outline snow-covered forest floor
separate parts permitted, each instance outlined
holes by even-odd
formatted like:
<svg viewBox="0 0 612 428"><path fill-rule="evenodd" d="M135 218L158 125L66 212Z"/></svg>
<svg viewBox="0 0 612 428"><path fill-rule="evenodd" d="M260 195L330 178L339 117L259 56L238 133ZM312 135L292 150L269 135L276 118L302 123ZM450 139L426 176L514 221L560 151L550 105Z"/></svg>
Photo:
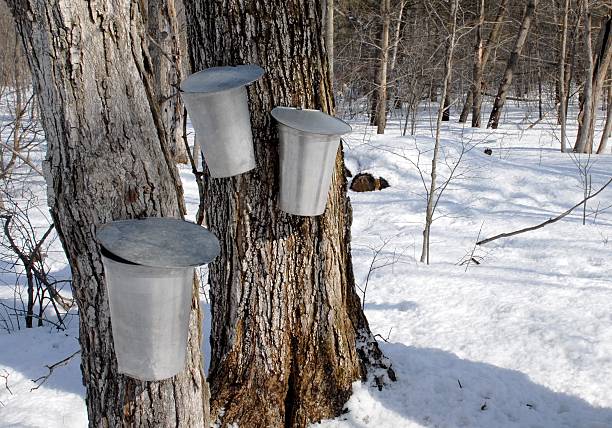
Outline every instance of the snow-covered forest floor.
<svg viewBox="0 0 612 428"><path fill-rule="evenodd" d="M542 427L603 428L612 426L612 214L612 186L587 204L584 226L581 208L553 225L476 247L476 240L537 224L559 214L583 199L584 190L580 170L588 169L594 193L612 174L612 155L567 155L559 152L559 129L549 117L531 129L523 106L512 106L500 130L464 128L454 117L442 129L443 162L440 167L441 185L454 167L454 174L439 202L432 231L431 265L419 264L425 206L425 188L415 164L419 164L427 183L433 140L432 125L436 113L424 107L417 124L416 137L402 136L400 118L392 118L384 136L378 136L362 117L352 118L354 132L346 139L345 156L351 173L368 172L384 177L392 187L369 193L349 192L354 210L352 249L355 275L371 326L396 371L398 380L381 391L356 381L345 415L320 425L332 427ZM33 380L49 372L45 365L56 363L78 350L78 319L74 315L67 317L68 329L59 333L51 327L6 331L0 323L0 427L84 427L87 421L78 357L55 369L49 379L36 390ZM196 213L198 198L197 189L188 168L181 170L190 214ZM0 275L0 301L13 306L15 278L6 273ZM57 277L69 274L58 241L48 251ZM39 182L30 187L44 203L44 186ZM42 224L45 207L33 217ZM577 130L571 127L568 138L572 145ZM205 315L204 329L209 332L209 315ZM0 307L0 319L11 314ZM204 350L207 357L209 345L205 340Z"/></svg>

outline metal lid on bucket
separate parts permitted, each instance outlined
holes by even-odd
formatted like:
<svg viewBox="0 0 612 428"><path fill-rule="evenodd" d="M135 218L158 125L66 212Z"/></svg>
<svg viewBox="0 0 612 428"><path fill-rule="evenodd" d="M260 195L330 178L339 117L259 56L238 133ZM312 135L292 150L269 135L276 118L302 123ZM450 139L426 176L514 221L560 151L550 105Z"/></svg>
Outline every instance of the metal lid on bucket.
<svg viewBox="0 0 612 428"><path fill-rule="evenodd" d="M345 122L341 120L318 110L287 107L277 107L272 110L271 114L279 123L302 132L325 135L342 135L351 132L352 128Z"/></svg>
<svg viewBox="0 0 612 428"><path fill-rule="evenodd" d="M174 218L146 218L148 219L115 221L100 226L97 233L97 238L100 244L108 251L126 261L140 265L171 268L199 266L211 262L220 252L219 242L215 236L205 228L194 223Z"/></svg>
<svg viewBox="0 0 612 428"><path fill-rule="evenodd" d="M181 83L180 88L183 92L196 93L211 93L225 91L247 85L257 80L264 74L264 70L257 65L249 64L250 65L227 66L209 68L198 72L191 75Z"/></svg>

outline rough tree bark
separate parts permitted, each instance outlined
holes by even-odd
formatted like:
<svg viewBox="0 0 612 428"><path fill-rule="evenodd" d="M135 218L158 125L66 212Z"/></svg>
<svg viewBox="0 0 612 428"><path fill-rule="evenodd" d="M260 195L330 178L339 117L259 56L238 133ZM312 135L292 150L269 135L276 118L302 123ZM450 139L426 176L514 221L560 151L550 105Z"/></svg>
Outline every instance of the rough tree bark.
<svg viewBox="0 0 612 428"><path fill-rule="evenodd" d="M248 173L228 179L206 179L207 206L214 207L208 214L209 227L221 238L221 255L210 267L212 317L210 382L212 394L212 415L222 426L261 427L305 426L308 422L339 415L351 391L351 382L366 375L368 360L376 366L388 366L371 334L354 288L350 249L351 208L347 198L342 151L338 155L325 215L315 217L299 217L286 214L277 209L278 173L277 131L269 112L276 106L299 106L333 113L333 97L321 29L321 4L319 0L269 0L253 2L238 0L209 0L186 3L191 58L194 71L212 66L258 63L267 73L248 89L257 168ZM381 368L380 373L370 372L382 383L384 376L394 376L392 371Z"/></svg>
<svg viewBox="0 0 612 428"><path fill-rule="evenodd" d="M534 15L537 4L537 0L528 0L526 8L518 35L507 63L505 71L497 94L494 103L490 116L487 127L495 129L498 127L501 114L509 90L511 86L514 74L517 67L519 58L527 37Z"/></svg>
<svg viewBox="0 0 612 428"><path fill-rule="evenodd" d="M325 44L327 51L330 74L333 79L334 61L334 0L325 0Z"/></svg>
<svg viewBox="0 0 612 428"><path fill-rule="evenodd" d="M185 54L182 50L179 34L179 26L176 7L174 0L148 0L148 8L146 17L150 44L149 50L154 77L154 87L166 132L167 140L173 157L177 163L187 163L188 159L185 146L182 139L183 135L183 123L186 119L183 115L183 104L177 94L177 88L183 78L183 58Z"/></svg>
<svg viewBox="0 0 612 428"><path fill-rule="evenodd" d="M382 27L380 53L380 60L378 74L378 85L377 94L378 98L377 105L377 134L383 134L386 126L387 100L387 85L389 54L389 43L390 21L391 12L390 7L390 0L381 0L381 16L383 24Z"/></svg>
<svg viewBox="0 0 612 428"><path fill-rule="evenodd" d="M602 90L610 63L612 60L612 17L608 16L603 22L599 33L595 51L593 51L591 44L591 22L586 23L587 17L591 20L591 15L586 5L583 5L583 11L585 22L585 40L587 47L587 61L588 67L584 87L584 95L578 117L579 125L574 151L581 153L591 153L593 149L595 123L597 116L597 106Z"/></svg>
<svg viewBox="0 0 612 428"><path fill-rule="evenodd" d="M199 300L195 291L192 303L188 357L185 370L174 378L158 382L141 382L118 374L111 336L111 327L103 269L94 237L98 225L112 220L150 216L180 217L183 211L182 188L166 139L162 117L156 101L144 10L141 2L118 0L111 3L76 0L9 0L28 57L48 144L44 170L48 185L48 201L53 219L71 266L73 278L73 293L79 306L81 363L90 427L143 426L207 427L207 386L201 370Z"/></svg>

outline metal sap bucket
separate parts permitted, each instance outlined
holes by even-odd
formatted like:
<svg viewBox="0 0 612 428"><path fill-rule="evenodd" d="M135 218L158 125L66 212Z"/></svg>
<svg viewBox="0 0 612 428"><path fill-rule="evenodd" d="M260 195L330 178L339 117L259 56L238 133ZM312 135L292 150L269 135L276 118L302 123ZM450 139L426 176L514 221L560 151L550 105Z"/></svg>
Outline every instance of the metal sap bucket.
<svg viewBox="0 0 612 428"><path fill-rule="evenodd" d="M198 139L202 144L202 151L212 177L218 178L234 176L248 171L256 167L246 86L260 78L264 72L262 68L256 65L242 65L210 68L191 75L180 84L181 95L190 117Z"/></svg>
<svg viewBox="0 0 612 428"><path fill-rule="evenodd" d="M111 317L113 339L119 372L134 378L147 381L166 379L182 371L185 365L193 284L194 267L208 263L216 257L220 250L217 238L206 229L193 223L171 218L149 218L142 220L116 221L102 225L97 232L97 238L102 248L102 260L105 273Z"/></svg>
<svg viewBox="0 0 612 428"><path fill-rule="evenodd" d="M341 135L351 132L351 127L343 121L317 110L283 107L277 107L272 110L272 116L277 120L280 143L280 186L279 201L280 209L291 214L303 216L316 216L324 213Z"/></svg>

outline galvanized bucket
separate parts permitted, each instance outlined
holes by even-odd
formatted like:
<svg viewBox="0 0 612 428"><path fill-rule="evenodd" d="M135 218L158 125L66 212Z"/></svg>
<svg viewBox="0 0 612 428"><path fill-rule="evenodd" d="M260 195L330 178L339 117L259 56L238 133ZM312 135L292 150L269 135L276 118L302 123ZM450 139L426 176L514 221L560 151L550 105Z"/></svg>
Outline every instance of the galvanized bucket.
<svg viewBox="0 0 612 428"><path fill-rule="evenodd" d="M134 378L147 381L166 379L179 373L185 366L189 319L191 304L194 267L211 262L219 253L218 239L206 229L193 223L171 218L151 218L142 220L115 221L101 226L96 236L102 248L102 261L104 267L110 308L113 339L119 372Z"/></svg>
<svg viewBox="0 0 612 428"><path fill-rule="evenodd" d="M340 140L340 136L351 131L351 127L341 120L316 110L284 107L277 107L272 110L272 116L277 120L280 142L280 182L279 203L280 209L291 214L303 216L315 216L323 214L327 200L337 152Z"/></svg>
<svg viewBox="0 0 612 428"><path fill-rule="evenodd" d="M185 104L198 138L202 145L202 151L212 177L218 178L232 176L247 172L256 167L246 86L263 76L263 69L256 65L239 65L241 66L213 67L188 76L180 85L182 99Z"/></svg>

